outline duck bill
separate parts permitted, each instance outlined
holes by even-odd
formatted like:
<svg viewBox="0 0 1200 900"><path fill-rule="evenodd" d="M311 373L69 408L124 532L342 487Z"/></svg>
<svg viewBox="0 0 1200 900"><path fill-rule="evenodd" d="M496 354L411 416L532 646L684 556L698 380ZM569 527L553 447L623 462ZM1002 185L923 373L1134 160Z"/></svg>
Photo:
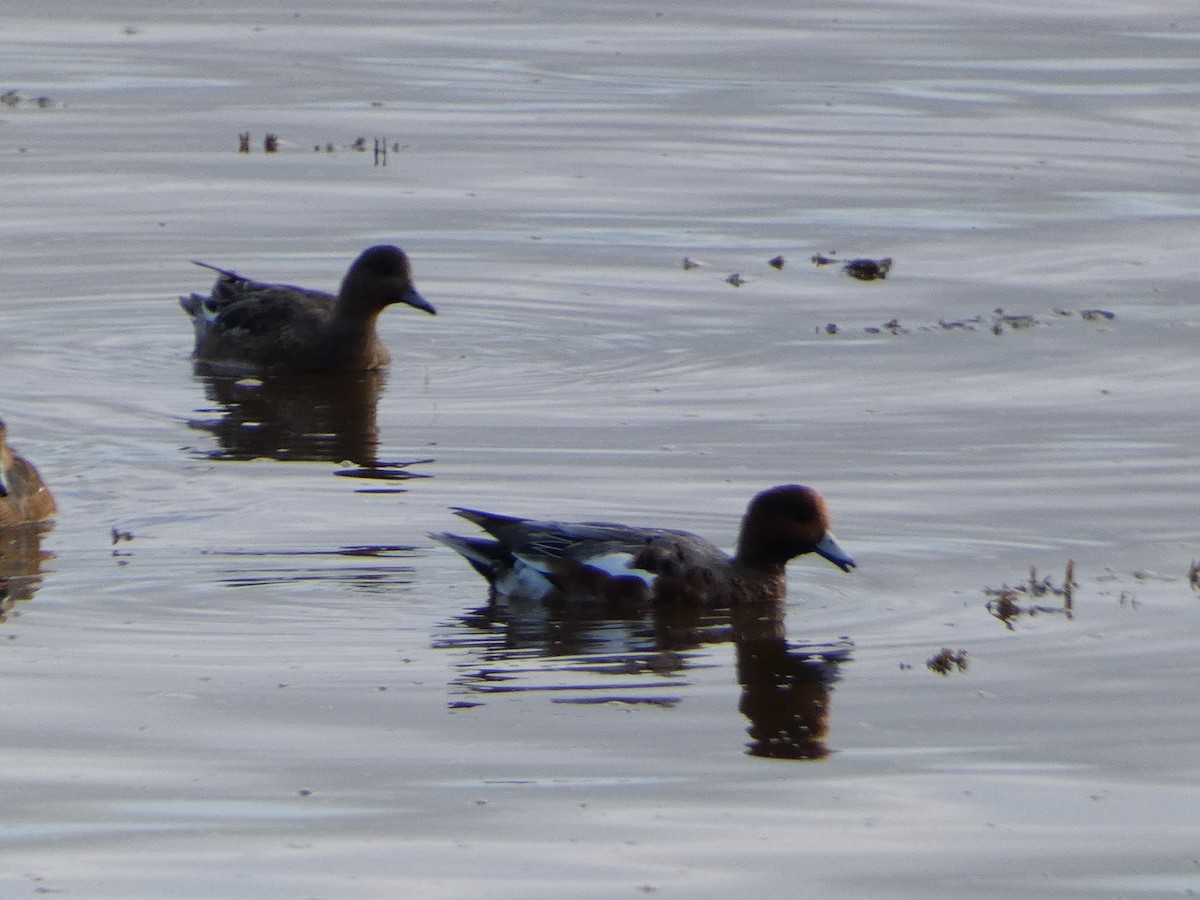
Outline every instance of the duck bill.
<svg viewBox="0 0 1200 900"><path fill-rule="evenodd" d="M408 288L400 299L401 302L426 312L432 315L436 315L436 309L418 293L415 288L409 286Z"/></svg>
<svg viewBox="0 0 1200 900"><path fill-rule="evenodd" d="M814 549L815 552L841 569L848 574L856 565L855 561L839 546L833 536L826 533Z"/></svg>

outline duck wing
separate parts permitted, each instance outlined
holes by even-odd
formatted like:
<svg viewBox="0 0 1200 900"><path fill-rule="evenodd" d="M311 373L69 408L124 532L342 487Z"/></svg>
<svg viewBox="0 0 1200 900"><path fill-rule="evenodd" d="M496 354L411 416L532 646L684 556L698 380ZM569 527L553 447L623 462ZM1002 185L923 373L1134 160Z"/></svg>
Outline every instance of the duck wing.
<svg viewBox="0 0 1200 900"><path fill-rule="evenodd" d="M194 315L202 313L208 323L226 329L240 329L257 334L279 333L282 325L304 318L325 318L331 314L336 298L330 293L289 285L258 282L231 271L193 259L194 264L216 271L219 275L209 296L194 294L183 301L185 309Z"/></svg>
<svg viewBox="0 0 1200 900"><path fill-rule="evenodd" d="M579 559L611 553L636 553L646 540L647 530L611 523L567 523L535 520L496 514L468 508L454 507L453 512L477 525L493 537L508 553L528 557L563 558Z"/></svg>
<svg viewBox="0 0 1200 900"><path fill-rule="evenodd" d="M545 574L561 569L560 562L580 564L613 577L635 576L647 581L662 575L678 577L698 569L715 572L729 567L729 557L709 542L686 531L631 526L603 522L569 523L533 520L495 514L467 508L454 508L455 513L476 524L495 538L497 546L520 563L536 567Z"/></svg>

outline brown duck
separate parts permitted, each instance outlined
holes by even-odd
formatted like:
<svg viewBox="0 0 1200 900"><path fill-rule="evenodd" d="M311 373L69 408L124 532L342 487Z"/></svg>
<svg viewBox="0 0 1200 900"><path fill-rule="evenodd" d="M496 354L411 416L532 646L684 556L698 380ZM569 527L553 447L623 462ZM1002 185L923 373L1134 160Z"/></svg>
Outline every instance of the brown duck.
<svg viewBox="0 0 1200 900"><path fill-rule="evenodd" d="M384 367L391 357L376 333L376 320L385 307L400 302L434 315L437 311L413 287L410 263L404 251L388 244L367 248L349 268L336 295L289 285L261 283L203 262L195 263L220 273L209 297L194 293L179 299L184 310L191 316L195 331L195 359L208 368L269 374L327 370L368 370Z"/></svg>
<svg viewBox="0 0 1200 900"><path fill-rule="evenodd" d="M53 497L34 466L18 454L7 444L5 424L0 420L0 526L10 526L38 522L52 518L56 511L56 505Z"/></svg>

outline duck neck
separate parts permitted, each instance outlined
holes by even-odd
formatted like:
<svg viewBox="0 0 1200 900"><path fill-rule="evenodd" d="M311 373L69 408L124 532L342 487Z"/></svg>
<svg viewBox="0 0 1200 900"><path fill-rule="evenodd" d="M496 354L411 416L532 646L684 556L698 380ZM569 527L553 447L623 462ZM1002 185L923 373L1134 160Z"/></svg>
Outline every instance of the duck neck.
<svg viewBox="0 0 1200 900"><path fill-rule="evenodd" d="M330 345L349 350L347 363L351 368L362 369L373 369L387 364L390 358L388 352L376 333L376 321L382 310L376 310L370 313L352 312L347 313L340 306L334 325L335 334L331 335Z"/></svg>
<svg viewBox="0 0 1200 900"><path fill-rule="evenodd" d="M784 564L767 562L747 563L738 556L733 561L734 570L733 579L737 587L737 594L743 602L761 603L766 602L776 602L786 595L786 573Z"/></svg>
<svg viewBox="0 0 1200 900"><path fill-rule="evenodd" d="M757 571L767 575L783 575L786 563L792 555L768 525L748 513L741 524L735 562L743 568Z"/></svg>
<svg viewBox="0 0 1200 900"><path fill-rule="evenodd" d="M785 573L786 560L780 560L777 555L760 549L752 550L747 546L747 542L743 540L739 545L737 553L733 561L734 565L744 570L753 571L767 577L783 577Z"/></svg>
<svg viewBox="0 0 1200 900"><path fill-rule="evenodd" d="M365 304L359 299L348 299L354 295L348 293L344 284L336 297L333 306L334 317L340 322L361 324L372 328L374 323L384 307L371 304Z"/></svg>

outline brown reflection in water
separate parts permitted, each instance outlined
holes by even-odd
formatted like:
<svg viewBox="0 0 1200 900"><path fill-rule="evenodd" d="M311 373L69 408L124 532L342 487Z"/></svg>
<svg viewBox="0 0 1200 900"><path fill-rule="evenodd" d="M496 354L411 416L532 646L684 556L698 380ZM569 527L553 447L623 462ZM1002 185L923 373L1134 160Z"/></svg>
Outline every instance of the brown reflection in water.
<svg viewBox="0 0 1200 900"><path fill-rule="evenodd" d="M731 610L682 609L661 607L625 611L571 609L540 603L492 603L448 624L449 634L433 643L436 648L463 652L454 683L467 695L483 698L499 693L550 692L558 703L590 704L611 702L668 707L683 702L678 690L688 685L688 670L715 665L700 648L732 641L736 646L737 680L742 687L738 709L749 720L747 752L755 756L781 759L814 760L826 757L830 695L842 664L849 661L853 645L847 638L832 644L794 645L787 642L784 619L787 606L781 601L747 604ZM465 708L483 703L484 699L451 702L451 708Z"/></svg>
<svg viewBox="0 0 1200 900"><path fill-rule="evenodd" d="M736 606L731 614L737 657L738 680L743 690L738 709L750 720L748 753L756 756L781 759L822 759L830 753L826 744L831 690L839 676L839 665L848 660L852 645L847 640L840 644L819 646L792 646L787 642L784 620L785 608L782 602L770 601Z"/></svg>
<svg viewBox="0 0 1200 900"><path fill-rule="evenodd" d="M47 522L9 526L0 526L0 622L5 621L9 613L18 602L30 601L40 586L42 581L41 569L44 561L53 558L53 554L41 550L42 535L51 528Z"/></svg>
<svg viewBox="0 0 1200 900"><path fill-rule="evenodd" d="M196 367L197 379L202 382L207 398L217 404L212 418L189 420L189 427L214 435L219 449L199 452L209 459L242 461L263 458L285 461L353 462L356 467L337 474L390 481L422 476L405 469L416 462L382 462L377 459L378 439L376 409L386 383L384 371L332 372L251 378L210 371L201 364Z"/></svg>

